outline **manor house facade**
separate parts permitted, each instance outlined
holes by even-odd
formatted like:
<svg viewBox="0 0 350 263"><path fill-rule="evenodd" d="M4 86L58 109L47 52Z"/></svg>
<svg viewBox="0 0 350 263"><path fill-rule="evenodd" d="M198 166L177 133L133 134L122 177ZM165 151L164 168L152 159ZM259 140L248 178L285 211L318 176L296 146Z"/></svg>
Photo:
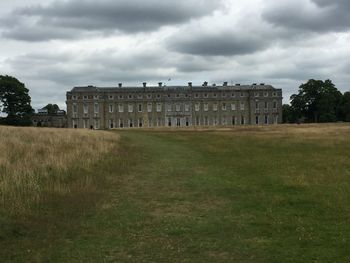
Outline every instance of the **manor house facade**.
<svg viewBox="0 0 350 263"><path fill-rule="evenodd" d="M145 82L142 87L123 87L121 83L117 87L109 88L101 88L93 86L75 87L67 93L67 112L68 128L82 128L105 129L139 127L175 127L198 126L223 126L246 125L262 125L277 124L282 122L282 90L265 84L241 85L229 85L226 81L222 86L212 85L205 82L200 86L193 86L191 82L186 86L165 86L161 83L155 87L148 87Z"/></svg>

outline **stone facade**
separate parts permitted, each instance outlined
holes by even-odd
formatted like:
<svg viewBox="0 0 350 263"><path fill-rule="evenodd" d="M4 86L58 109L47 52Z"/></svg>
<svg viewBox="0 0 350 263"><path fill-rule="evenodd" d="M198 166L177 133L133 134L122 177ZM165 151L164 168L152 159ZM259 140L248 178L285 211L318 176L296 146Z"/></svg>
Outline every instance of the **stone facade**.
<svg viewBox="0 0 350 263"><path fill-rule="evenodd" d="M43 127L62 128L67 128L67 117L66 113L62 114L44 114L40 113L38 114L33 114L31 118L33 123L33 126L38 127Z"/></svg>
<svg viewBox="0 0 350 263"><path fill-rule="evenodd" d="M225 83L221 86L208 86L207 82L200 86L194 86L190 83L186 86L163 86L161 82L158 87L148 87L145 82L142 87L122 87L122 83L116 88L102 88L91 86L73 88L67 95L67 112L68 128L82 128L105 129L132 127L175 127L198 126L217 126L278 124L282 122L282 89L276 89L269 85L262 84L244 85L229 85Z"/></svg>

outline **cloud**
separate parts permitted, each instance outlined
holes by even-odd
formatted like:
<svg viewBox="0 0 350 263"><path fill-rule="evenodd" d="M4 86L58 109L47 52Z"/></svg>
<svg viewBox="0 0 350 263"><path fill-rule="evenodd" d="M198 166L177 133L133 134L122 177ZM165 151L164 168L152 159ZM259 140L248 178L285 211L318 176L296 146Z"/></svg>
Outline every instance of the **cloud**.
<svg viewBox="0 0 350 263"><path fill-rule="evenodd" d="M30 41L40 41L54 39L65 39L81 37L85 32L93 32L101 34L111 34L117 31L118 32L129 34L154 31L164 26L174 25L184 23L190 20L211 14L215 10L220 7L221 1L201 0L180 0L176 1L168 0L164 0L160 1L156 0L102 0L97 2L92 0L70 0L66 1L56 1L45 5L37 5L16 9L2 19L3 23L6 27L2 36L19 40Z"/></svg>
<svg viewBox="0 0 350 263"><path fill-rule="evenodd" d="M346 0L334 0L330 1L326 0L295 0L293 1L271 1L267 3L262 14L263 19L277 27L282 27L292 29L296 29L300 31L325 32L345 32L350 30L350 19L349 15L350 9L350 2Z"/></svg>

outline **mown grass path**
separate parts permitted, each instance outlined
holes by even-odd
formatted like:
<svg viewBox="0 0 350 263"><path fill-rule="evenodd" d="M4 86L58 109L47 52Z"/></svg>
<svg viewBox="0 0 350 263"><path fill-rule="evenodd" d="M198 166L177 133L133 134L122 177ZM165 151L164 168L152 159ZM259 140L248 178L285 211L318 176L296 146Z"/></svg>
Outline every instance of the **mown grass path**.
<svg viewBox="0 0 350 263"><path fill-rule="evenodd" d="M320 134L314 136L287 134L271 134L208 131L204 132L182 131L120 131L121 138L118 150L107 155L95 168L96 175L100 176L102 181L98 187L100 196L77 212L78 203L71 202L71 208L64 207L58 202L55 211L48 213L57 217L46 230L39 227L31 232L33 236L25 236L12 240L12 261L28 259L32 261L75 262L350 262L348 250L350 246L350 139L346 133L335 136ZM18 245L27 251L16 253L14 246ZM42 240L46 236L46 243Z"/></svg>

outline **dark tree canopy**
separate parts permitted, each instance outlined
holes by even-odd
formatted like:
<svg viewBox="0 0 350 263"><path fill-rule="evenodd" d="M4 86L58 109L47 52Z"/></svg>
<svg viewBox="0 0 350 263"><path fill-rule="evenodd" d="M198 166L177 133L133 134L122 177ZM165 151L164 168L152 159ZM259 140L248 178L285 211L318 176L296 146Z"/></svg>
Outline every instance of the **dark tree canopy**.
<svg viewBox="0 0 350 263"><path fill-rule="evenodd" d="M334 85L331 80L321 81L323 80L316 80L310 79L306 84L302 84L299 88L299 93L291 96L291 108L293 112L294 116L297 120L303 119L307 122L333 122L337 121L340 117L340 105L342 101L342 94Z"/></svg>
<svg viewBox="0 0 350 263"><path fill-rule="evenodd" d="M50 104L46 105L43 109L47 109L48 110L48 114L57 114L57 113L60 109L58 105L56 104Z"/></svg>
<svg viewBox="0 0 350 263"><path fill-rule="evenodd" d="M31 116L33 112L33 108L31 106L31 99L28 93L29 91L25 86L25 85L15 78L10 76L4 76L0 75L0 100L2 104L2 112L8 115L2 121L3 123L9 125L27 126L31 125Z"/></svg>
<svg viewBox="0 0 350 263"><path fill-rule="evenodd" d="M350 122L350 92L345 92L342 99L340 107L340 114L343 121Z"/></svg>

